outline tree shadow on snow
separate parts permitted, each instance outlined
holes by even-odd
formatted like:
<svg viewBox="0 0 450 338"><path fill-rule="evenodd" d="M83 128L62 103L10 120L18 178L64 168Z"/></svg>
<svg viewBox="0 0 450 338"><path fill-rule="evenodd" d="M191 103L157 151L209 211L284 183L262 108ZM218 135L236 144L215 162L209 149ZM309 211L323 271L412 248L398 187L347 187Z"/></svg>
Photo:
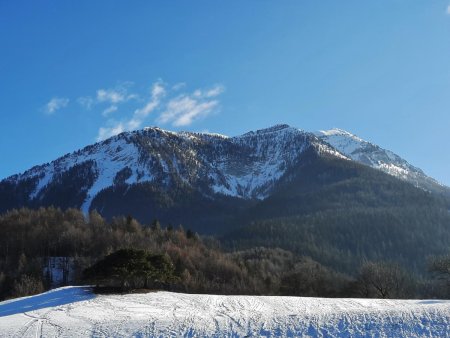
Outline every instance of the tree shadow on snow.
<svg viewBox="0 0 450 338"><path fill-rule="evenodd" d="M76 302L83 301L95 298L95 296L92 291L92 287L70 287L66 288L58 289L41 294L29 297L9 300L4 302L0 302L0 317L12 315L41 309L51 307L63 305Z"/></svg>

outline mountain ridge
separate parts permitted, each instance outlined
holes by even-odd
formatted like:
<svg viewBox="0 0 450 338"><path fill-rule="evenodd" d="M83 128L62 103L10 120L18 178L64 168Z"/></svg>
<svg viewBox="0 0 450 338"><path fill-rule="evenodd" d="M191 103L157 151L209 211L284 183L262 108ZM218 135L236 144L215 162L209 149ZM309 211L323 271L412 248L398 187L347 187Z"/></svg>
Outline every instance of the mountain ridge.
<svg viewBox="0 0 450 338"><path fill-rule="evenodd" d="M278 166L287 165L299 154L311 145L318 147L318 151L327 152L339 156L337 152L330 147L317 141L303 131L292 128L286 133L280 133L285 127L252 132L236 137L225 137L216 135L186 132L172 132L157 128L146 128L140 131L126 132L63 156L49 163L34 167L24 173L11 176L2 181L14 183L30 179L35 181L33 190L29 194L29 200L41 198L40 194L51 182L53 178L83 163L87 165L86 169L93 177L93 183L80 188L89 190L81 208L87 212L93 199L98 192L112 185L120 172L127 177L122 181L129 184L157 180L166 186L174 174L185 183L193 184L199 174L205 176L212 182L211 188L214 192L245 198L263 198L270 186L270 181L278 178L285 172ZM284 144L292 142L297 148L293 147L279 156L275 162L266 156L267 151L277 152L277 143L271 138L275 135L266 136L272 132L276 132L275 139L279 141L284 138ZM244 164L244 171L250 167L241 154L246 154L252 157L255 167L246 174L232 172L239 171L240 164ZM251 152L248 143L260 143L265 145ZM213 164L210 168L205 169L209 162ZM218 152L222 157L217 157Z"/></svg>
<svg viewBox="0 0 450 338"><path fill-rule="evenodd" d="M425 174L394 153L362 139L346 131L336 128L326 131L312 133L284 124L278 124L271 127L248 132L238 136L231 137L214 133L176 132L162 129L158 127L147 127L138 131L125 132L67 154L51 162L36 166L20 174L15 174L0 181L0 185L10 193L20 196L18 203L10 203L9 207L17 207L21 205L47 205L57 199L57 196L47 197L52 194L57 195L61 185L73 186L75 179L78 190L74 187L70 192L75 197L66 206L81 208L86 214L101 191L113 186L137 184L147 182L157 183L162 189L167 189L174 185L185 185L193 187L209 197L218 194L246 199L263 199L269 196L271 190L277 182L296 162L301 154L311 148L318 154L357 162L384 172L426 190L442 193L450 190ZM21 193L14 192L18 186ZM9 209L7 204L3 209Z"/></svg>

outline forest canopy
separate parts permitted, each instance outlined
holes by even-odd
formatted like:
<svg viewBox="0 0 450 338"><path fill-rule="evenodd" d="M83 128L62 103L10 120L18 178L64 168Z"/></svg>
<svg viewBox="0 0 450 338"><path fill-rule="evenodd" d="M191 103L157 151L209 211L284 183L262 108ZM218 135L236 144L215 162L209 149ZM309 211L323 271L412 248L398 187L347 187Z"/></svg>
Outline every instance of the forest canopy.
<svg viewBox="0 0 450 338"><path fill-rule="evenodd" d="M325 265L314 259L296 252L273 247L256 246L242 250L222 249L220 242L211 237L202 237L189 229L185 230L182 226L162 225L156 220L149 224L141 224L131 217L116 217L108 222L94 210L86 218L81 211L74 209L62 210L51 207L34 210L28 209L13 210L0 216L0 227L3 234L0 238L0 295L1 299L37 293L55 286L51 274L53 261L64 262L67 270L61 284L93 283L106 286L114 286L129 291L136 288L161 289L185 292L227 294L278 295L341 297L376 297L380 298L448 297L448 285L446 280L420 277L398 264L381 260L363 262L350 273Z"/></svg>

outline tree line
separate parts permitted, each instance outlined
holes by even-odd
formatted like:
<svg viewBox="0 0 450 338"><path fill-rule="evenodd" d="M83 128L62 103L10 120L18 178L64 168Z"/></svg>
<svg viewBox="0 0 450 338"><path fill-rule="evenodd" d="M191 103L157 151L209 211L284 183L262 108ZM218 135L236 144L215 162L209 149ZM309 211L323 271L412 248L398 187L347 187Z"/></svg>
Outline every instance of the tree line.
<svg viewBox="0 0 450 338"><path fill-rule="evenodd" d="M256 247L240 250L224 250L216 239L209 237L201 237L195 233L180 226L162 225L156 220L149 224L142 224L131 217L116 217L108 222L94 210L86 217L81 211L74 209L61 210L50 206L49 208L12 210L0 216L0 299L27 295L44 291L52 286L47 267L51 258L63 258L70 263L71 277L63 282L72 284L95 283L101 287L114 288L124 291L142 288L147 289L164 289L182 292L228 294L313 296L334 297L418 298L449 297L450 257L441 257L430 260L428 267L430 273L420 277L396 263L381 261L364 261L350 273L323 265L310 257L278 248Z"/></svg>

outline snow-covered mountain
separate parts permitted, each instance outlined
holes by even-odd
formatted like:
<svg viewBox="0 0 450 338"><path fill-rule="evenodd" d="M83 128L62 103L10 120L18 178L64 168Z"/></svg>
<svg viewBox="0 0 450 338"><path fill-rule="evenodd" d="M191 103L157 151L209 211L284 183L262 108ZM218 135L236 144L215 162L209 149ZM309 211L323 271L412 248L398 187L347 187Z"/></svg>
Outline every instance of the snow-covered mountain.
<svg viewBox="0 0 450 338"><path fill-rule="evenodd" d="M382 148L344 130L336 128L330 130L315 132L316 136L330 145L349 158L360 163L382 171L388 174L409 182L417 187L432 191L442 192L449 188L447 188L434 179L428 176L420 169L407 162L407 161L391 151Z"/></svg>
<svg viewBox="0 0 450 338"><path fill-rule="evenodd" d="M232 296L187 294L166 292L153 292L145 294L110 295L94 295L88 287L65 287L34 296L0 302L0 326L3 337L74 337L81 336L104 337L286 337L448 337L450 326L450 300L406 300L294 297L258 296Z"/></svg>
<svg viewBox="0 0 450 338"><path fill-rule="evenodd" d="M237 137L228 137L216 134L205 134L185 132L170 132L155 127L132 132L126 132L60 158L50 163L35 167L22 174L12 176L4 180L1 184L17 187L26 182L24 194L27 201L33 203L47 200L60 185L77 185L79 198L73 201L74 205L88 211L93 200L100 191L111 186L124 184L129 185L146 182L151 182L166 188L181 184L200 190L204 194L221 194L237 197L262 199L268 195L273 185L298 159L301 154L310 149L319 154L324 154L344 158L340 153L310 133L284 125L278 125L270 128L247 133Z"/></svg>
<svg viewBox="0 0 450 338"><path fill-rule="evenodd" d="M57 205L61 207L76 207L88 212L100 192L113 187L129 187L144 183L150 183L160 189L167 190L180 187L192 189L209 198L220 195L248 199L263 199L269 195L277 182L289 169L298 164L306 153L311 152L319 156L329 156L346 160L351 159L413 183L419 187L430 190L446 189L434 180L395 154L363 140L347 132L335 129L314 134L286 125L277 125L270 128L254 131L233 138L216 134L166 131L156 127L124 133L64 156L50 163L34 167L27 171L7 178L0 182L0 206L2 210L23 206Z"/></svg>

